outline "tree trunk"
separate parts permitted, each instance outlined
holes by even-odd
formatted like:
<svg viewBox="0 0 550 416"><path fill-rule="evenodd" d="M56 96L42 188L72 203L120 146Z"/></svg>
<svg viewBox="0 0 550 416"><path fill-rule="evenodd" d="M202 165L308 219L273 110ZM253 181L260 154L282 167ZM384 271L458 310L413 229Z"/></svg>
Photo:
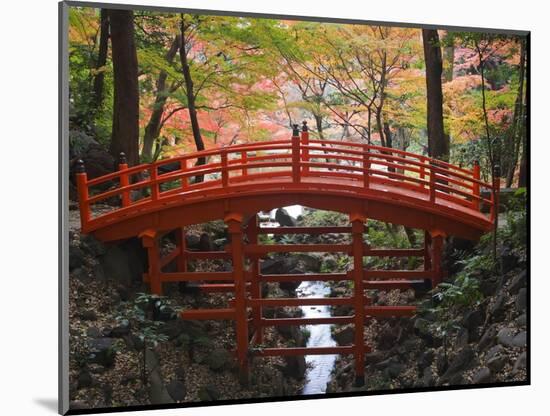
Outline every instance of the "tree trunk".
<svg viewBox="0 0 550 416"><path fill-rule="evenodd" d="M442 89L442 63L441 50L437 30L422 29L423 39L424 53L426 68L427 106L428 147L429 156L444 160L449 160L449 149L448 136L445 136L443 120L443 110L442 106L443 102Z"/></svg>
<svg viewBox="0 0 550 416"><path fill-rule="evenodd" d="M313 114L316 123L316 127L319 137L320 140L324 140L324 134L322 124L322 116L318 114Z"/></svg>
<svg viewBox="0 0 550 416"><path fill-rule="evenodd" d="M522 39L520 49L519 78L518 94L515 101L514 112L509 136L507 135L506 149L504 153L506 164L506 186L511 188L521 146L525 132L524 125L524 97L523 90L525 67L525 47L524 42Z"/></svg>
<svg viewBox="0 0 550 416"><path fill-rule="evenodd" d="M181 21L181 30L180 59L182 67L182 71L184 78L188 110L191 123L192 131L197 151L201 151L205 149L204 143L201 134L196 110L194 88L187 55L187 49L186 27L183 14L180 15ZM207 162L203 156L197 159L196 165L203 165ZM195 177L195 182L203 182L203 176L201 175Z"/></svg>
<svg viewBox="0 0 550 416"><path fill-rule="evenodd" d="M160 134L162 118L169 91L166 87L167 72L165 70L161 70L156 85L156 96L151 115L149 120L145 128L142 153L142 157L146 160L151 160L153 155L153 144ZM180 45L180 37L176 36L173 41L169 50L166 55L166 61L171 64L172 63Z"/></svg>
<svg viewBox="0 0 550 416"><path fill-rule="evenodd" d="M98 57L96 64L96 68L97 72L94 78L93 85L93 105L96 112L100 110L103 102L104 78L104 71L100 69L106 65L108 51L109 29L109 18L107 9L101 9L100 16L100 35Z"/></svg>
<svg viewBox="0 0 550 416"><path fill-rule="evenodd" d="M527 156L526 139L524 136L523 141L523 145L522 154L520 162L519 170L518 187L526 187L527 185L527 170L528 172L527 163Z"/></svg>
<svg viewBox="0 0 550 416"><path fill-rule="evenodd" d="M121 152L125 152L129 165L136 165L139 161L139 100L138 77L138 67L134 35L133 12L126 10L110 10L109 15L111 35L113 68L114 76L114 95L113 116L112 135L110 149L111 153L116 160Z"/></svg>

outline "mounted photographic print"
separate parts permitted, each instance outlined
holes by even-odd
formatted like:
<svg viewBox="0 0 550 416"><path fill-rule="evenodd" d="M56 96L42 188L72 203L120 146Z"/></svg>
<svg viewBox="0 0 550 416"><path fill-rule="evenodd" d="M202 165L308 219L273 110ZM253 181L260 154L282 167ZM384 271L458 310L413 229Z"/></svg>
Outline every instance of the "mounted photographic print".
<svg viewBox="0 0 550 416"><path fill-rule="evenodd" d="M288 16L69 2L60 2L62 253L60 291L60 412L72 414L162 408L529 384L529 32Z"/></svg>

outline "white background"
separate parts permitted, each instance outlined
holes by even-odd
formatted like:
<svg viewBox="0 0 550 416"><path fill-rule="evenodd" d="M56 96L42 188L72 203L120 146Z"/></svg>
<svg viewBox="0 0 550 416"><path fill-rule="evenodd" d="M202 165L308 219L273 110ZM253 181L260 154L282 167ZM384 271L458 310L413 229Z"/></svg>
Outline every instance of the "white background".
<svg viewBox="0 0 550 416"><path fill-rule="evenodd" d="M57 390L57 144L58 137L57 86L57 5L55 0L13 0L3 2L0 26L0 133L1 137L0 170L0 222L0 292L0 414L5 415L23 414L31 416L55 413ZM148 412L147 415L254 415L308 414L331 415L356 412L360 414L459 415L493 414L497 415L546 414L550 389L548 308L550 291L547 267L548 245L547 189L549 143L549 86L550 69L548 43L550 39L548 15L544 1L464 0L423 2L410 0L362 1L279 0L266 2L247 0L166 0L135 0L136 3L168 6L393 21L531 30L532 36L532 293L532 386L447 392L406 394L385 396L215 407Z"/></svg>

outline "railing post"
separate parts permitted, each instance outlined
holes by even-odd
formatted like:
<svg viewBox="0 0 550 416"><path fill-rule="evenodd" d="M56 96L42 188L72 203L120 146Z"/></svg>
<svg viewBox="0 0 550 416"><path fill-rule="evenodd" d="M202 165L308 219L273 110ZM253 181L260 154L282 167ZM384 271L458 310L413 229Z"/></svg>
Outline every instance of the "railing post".
<svg viewBox="0 0 550 416"><path fill-rule="evenodd" d="M157 182L158 176L158 172L157 167L155 164L151 164L150 167L151 195L153 201L155 201L159 199L159 185Z"/></svg>
<svg viewBox="0 0 550 416"><path fill-rule="evenodd" d="M118 170L122 172L120 175L120 187L124 187L129 185L129 175L123 172L128 169L128 166L125 153L121 151L119 158ZM130 204L130 194L127 190L122 192L122 206L125 207Z"/></svg>
<svg viewBox="0 0 550 416"><path fill-rule="evenodd" d="M429 176L430 184L429 191L430 201L431 203L435 203L436 191L436 173L435 169L436 165L434 161L430 161L430 178Z"/></svg>
<svg viewBox="0 0 550 416"><path fill-rule="evenodd" d="M363 176L364 188L368 189L369 188L370 176L370 153L369 149L365 149L363 153Z"/></svg>
<svg viewBox="0 0 550 416"><path fill-rule="evenodd" d="M88 201L89 195L87 181L87 175L85 169L85 165L82 159L76 162L76 178L77 188L79 203L80 217L81 221L81 228L84 229L90 220L90 216L89 205Z"/></svg>
<svg viewBox="0 0 550 416"><path fill-rule="evenodd" d="M309 166L306 165L309 161L309 149L306 148L309 146L309 133L307 123L308 122L304 120L302 123L301 139L302 151L302 155L301 159L304 165L302 169L305 176L309 173Z"/></svg>
<svg viewBox="0 0 550 416"><path fill-rule="evenodd" d="M220 152L221 160L221 169L222 185L225 189L229 184L229 179L228 164L227 153L226 148L222 147Z"/></svg>
<svg viewBox="0 0 550 416"><path fill-rule="evenodd" d="M481 180L480 179L480 168L479 161L475 159L473 169L473 179L477 181ZM478 182L473 182L472 190L474 197L478 197L479 198L480 194L480 186ZM474 198L473 200L472 198L472 208L477 211L481 210L480 209L480 202L478 198Z"/></svg>
<svg viewBox="0 0 550 416"><path fill-rule="evenodd" d="M242 176L247 176L248 174L248 170L246 166L248 158L248 156L247 151L242 151L241 154L241 164L243 165L242 172Z"/></svg>
<svg viewBox="0 0 550 416"><path fill-rule="evenodd" d="M187 191L189 186L189 178L186 176L182 176L181 179L181 188L183 191ZM182 159L180 162L180 170L184 173L186 172L188 167L187 163L188 159Z"/></svg>
<svg viewBox="0 0 550 416"><path fill-rule="evenodd" d="M425 165L424 167L426 160L423 158L419 160L421 160L422 164L420 168L420 179L423 180L424 180L426 176ZM425 184L423 183L421 184L422 188L425 188Z"/></svg>
<svg viewBox="0 0 550 416"><path fill-rule="evenodd" d="M298 123L293 125L292 140L292 175L294 183L300 183L300 135L298 127Z"/></svg>

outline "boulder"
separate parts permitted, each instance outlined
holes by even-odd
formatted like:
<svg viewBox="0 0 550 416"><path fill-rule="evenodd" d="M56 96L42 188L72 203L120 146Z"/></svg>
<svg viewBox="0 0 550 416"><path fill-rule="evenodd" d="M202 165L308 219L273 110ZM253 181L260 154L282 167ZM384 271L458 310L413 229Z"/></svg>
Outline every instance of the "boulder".
<svg viewBox="0 0 550 416"><path fill-rule="evenodd" d="M526 331L522 331L515 336L514 337L512 341L512 345L515 347L525 347L527 343L527 333Z"/></svg>
<svg viewBox="0 0 550 416"><path fill-rule="evenodd" d="M114 344L115 340L112 338L93 338L88 341L89 354L87 359L88 363L97 364L106 367L110 367L114 364L116 356L116 352Z"/></svg>
<svg viewBox="0 0 550 416"><path fill-rule="evenodd" d="M146 269L146 263L147 255L145 250L137 238L133 238L121 243L108 246L104 255L100 257L100 263L103 268L106 278L117 281L126 286L130 286L134 282L141 282L143 274Z"/></svg>
<svg viewBox="0 0 550 416"><path fill-rule="evenodd" d="M423 370L427 367L431 366L431 365L434 360L435 354L433 349L427 349L422 352L418 358L417 362L419 370Z"/></svg>
<svg viewBox="0 0 550 416"><path fill-rule="evenodd" d="M496 355L486 361L486 364L489 369L495 374L501 371L504 367L506 365L507 359L505 356L500 355Z"/></svg>
<svg viewBox="0 0 550 416"><path fill-rule="evenodd" d="M384 360L386 353L384 352L379 350L375 350L365 355L365 363L366 365L375 364L380 362Z"/></svg>
<svg viewBox="0 0 550 416"><path fill-rule="evenodd" d="M527 366L527 353L525 350L524 352L520 354L515 363L513 367L512 372L514 374L526 368Z"/></svg>
<svg viewBox="0 0 550 416"><path fill-rule="evenodd" d="M72 271L83 266L84 262L84 253L81 249L80 247L73 245L69 245L69 270Z"/></svg>
<svg viewBox="0 0 550 416"><path fill-rule="evenodd" d="M82 310L79 315L80 319L88 321L93 321L97 320L97 315L95 311L90 309L84 309L86 310Z"/></svg>
<svg viewBox="0 0 550 416"><path fill-rule="evenodd" d="M521 313L522 312L526 310L527 302L527 289L525 288L521 288L518 293L517 296L515 304L516 310Z"/></svg>
<svg viewBox="0 0 550 416"><path fill-rule="evenodd" d="M445 372L442 377L442 381L446 380L450 380L454 375L464 370L473 363L472 362L475 355L473 350L470 346L466 346L451 360L448 368Z"/></svg>
<svg viewBox="0 0 550 416"><path fill-rule="evenodd" d="M476 371L472 377L472 383L475 384L482 384L490 382L492 377L491 370L487 367L483 367Z"/></svg>
<svg viewBox="0 0 550 416"><path fill-rule="evenodd" d="M316 273L320 272L323 261L322 257L312 254L305 253L301 253L296 256L301 264L303 264L304 270L307 272L312 272Z"/></svg>
<svg viewBox="0 0 550 416"><path fill-rule="evenodd" d="M386 378L393 379L397 378L406 368L406 367L403 363L397 362L392 362L384 369L383 373Z"/></svg>
<svg viewBox="0 0 550 416"><path fill-rule="evenodd" d="M206 357L204 361L212 371L220 372L227 368L231 365L233 361L233 357L227 350L220 348L216 348L209 353Z"/></svg>
<svg viewBox="0 0 550 416"><path fill-rule="evenodd" d="M484 332L478 344L478 351L482 351L494 345L496 339L497 331L496 324L493 324Z"/></svg>
<svg viewBox="0 0 550 416"><path fill-rule="evenodd" d="M489 360L497 356L504 351L504 348L499 343L488 350L485 356L485 360Z"/></svg>
<svg viewBox="0 0 550 416"><path fill-rule="evenodd" d="M80 155L80 157L84 162L88 179L92 179L113 172L115 167L115 161L111 154L100 145L96 143L91 143L87 148L85 152ZM105 188L109 186L104 183ZM74 168L74 163L70 166ZM70 176L74 179L74 174Z"/></svg>
<svg viewBox="0 0 550 416"><path fill-rule="evenodd" d="M435 379L431 367L426 367L423 372L423 375L420 381L421 386L424 387L431 387L435 385Z"/></svg>
<svg viewBox="0 0 550 416"><path fill-rule="evenodd" d="M269 258L261 262L260 268L262 274L288 274L292 270L298 268L298 258L294 256L290 257L285 257Z"/></svg>
<svg viewBox="0 0 550 416"><path fill-rule="evenodd" d="M281 226L296 226L296 220L283 208L278 208L276 211L275 215L275 219L279 224Z"/></svg>
<svg viewBox="0 0 550 416"><path fill-rule="evenodd" d="M202 233L200 236L198 246L199 251L212 251L213 249L213 244L211 240L210 235L206 233Z"/></svg>
<svg viewBox="0 0 550 416"><path fill-rule="evenodd" d="M381 329L376 336L376 340L380 349L385 350L391 349L392 347L396 345L401 335L401 329L398 324L392 327L388 324L385 324Z"/></svg>
<svg viewBox="0 0 550 416"><path fill-rule="evenodd" d="M89 327L86 333L89 338L99 338L103 335L102 334L99 328L95 327Z"/></svg>
<svg viewBox="0 0 550 416"><path fill-rule="evenodd" d="M92 136L83 131L79 130L69 130L69 157L70 159L83 157L91 145L97 145L98 143Z"/></svg>
<svg viewBox="0 0 550 416"><path fill-rule="evenodd" d="M123 319L118 326L114 327L110 332L110 336L116 338L121 338L129 334L131 328L129 320L125 319Z"/></svg>
<svg viewBox="0 0 550 416"><path fill-rule="evenodd" d="M146 352L146 365L148 374L149 394L149 399L151 404L165 404L174 403L174 399L169 394L165 385L164 384L160 370L160 363L157 354L153 351L148 349Z"/></svg>
<svg viewBox="0 0 550 416"><path fill-rule="evenodd" d="M200 401L214 401L219 399L220 395L220 393L216 386L212 384L207 384L199 389L198 396Z"/></svg>
<svg viewBox="0 0 550 416"><path fill-rule="evenodd" d="M78 389L87 388L92 386L94 381L92 376L88 370L84 369L79 373L77 382L78 384Z"/></svg>
<svg viewBox="0 0 550 416"><path fill-rule="evenodd" d="M187 233L185 237L186 237L186 245L187 249L194 250L198 250L199 248L200 242L200 238L199 236L195 234L191 234Z"/></svg>
<svg viewBox="0 0 550 416"><path fill-rule="evenodd" d="M98 240L93 236L89 234L82 234L80 238L80 246L84 252L94 257L97 257L105 254L105 247L103 243Z"/></svg>
<svg viewBox="0 0 550 416"><path fill-rule="evenodd" d="M504 318L506 310L506 304L508 297L505 292L501 292L496 298L493 303L489 308L488 312L492 319L496 322L500 322Z"/></svg>
<svg viewBox="0 0 550 416"><path fill-rule="evenodd" d="M512 270L518 265L519 259L515 253L508 247L504 246L501 250L500 254L501 268L502 273L506 273Z"/></svg>
<svg viewBox="0 0 550 416"><path fill-rule="evenodd" d="M497 339L498 343L507 347L513 347L514 345L515 331L513 328L502 328L497 334Z"/></svg>
<svg viewBox="0 0 550 416"><path fill-rule="evenodd" d="M488 296L493 296L496 292L498 288L499 282L497 277L490 277L492 278L487 278L481 279L480 284L480 290L483 295L487 297Z"/></svg>
<svg viewBox="0 0 550 416"><path fill-rule="evenodd" d="M171 397L176 401L184 401L187 393L186 386L184 382L180 380L173 379L167 384L166 389Z"/></svg>
<svg viewBox="0 0 550 416"><path fill-rule="evenodd" d="M527 281L527 271L523 270L515 276L514 277L511 282L508 290L512 294L517 294L521 288L522 288L526 287Z"/></svg>
<svg viewBox="0 0 550 416"><path fill-rule="evenodd" d="M354 330L352 326L346 326L334 330L333 334L332 335L336 342L340 345L348 345L352 343L353 343L354 337Z"/></svg>
<svg viewBox="0 0 550 416"><path fill-rule="evenodd" d="M306 368L307 370L305 358L304 356L283 356L284 360L286 364L281 370L286 377L291 377L295 379L300 380L305 376Z"/></svg>
<svg viewBox="0 0 550 416"><path fill-rule="evenodd" d="M466 312L463 316L462 325L471 333L475 331L478 327L482 325L484 321L484 317L482 311L478 309L473 309L475 310L470 310Z"/></svg>

